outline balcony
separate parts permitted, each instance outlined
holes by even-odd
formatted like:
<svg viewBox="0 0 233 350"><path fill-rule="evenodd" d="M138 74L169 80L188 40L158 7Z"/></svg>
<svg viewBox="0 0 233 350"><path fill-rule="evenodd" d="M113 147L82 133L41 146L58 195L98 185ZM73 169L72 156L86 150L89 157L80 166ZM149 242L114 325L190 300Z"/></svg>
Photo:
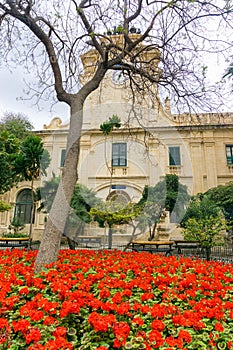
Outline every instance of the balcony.
<svg viewBox="0 0 233 350"><path fill-rule="evenodd" d="M174 174L178 176L181 175L181 166L168 166L168 173L170 174Z"/></svg>
<svg viewBox="0 0 233 350"><path fill-rule="evenodd" d="M127 167L113 167L111 168L112 172L113 177L114 176L118 176L127 175Z"/></svg>

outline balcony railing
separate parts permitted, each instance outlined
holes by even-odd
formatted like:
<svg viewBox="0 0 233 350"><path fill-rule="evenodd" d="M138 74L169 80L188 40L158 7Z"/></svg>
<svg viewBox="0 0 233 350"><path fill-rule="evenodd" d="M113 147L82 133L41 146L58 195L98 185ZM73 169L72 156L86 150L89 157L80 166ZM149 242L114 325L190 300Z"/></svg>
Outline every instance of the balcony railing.
<svg viewBox="0 0 233 350"><path fill-rule="evenodd" d="M127 167L112 167L112 175L118 176L127 175Z"/></svg>
<svg viewBox="0 0 233 350"><path fill-rule="evenodd" d="M181 166L169 166L168 168L169 174L181 175Z"/></svg>

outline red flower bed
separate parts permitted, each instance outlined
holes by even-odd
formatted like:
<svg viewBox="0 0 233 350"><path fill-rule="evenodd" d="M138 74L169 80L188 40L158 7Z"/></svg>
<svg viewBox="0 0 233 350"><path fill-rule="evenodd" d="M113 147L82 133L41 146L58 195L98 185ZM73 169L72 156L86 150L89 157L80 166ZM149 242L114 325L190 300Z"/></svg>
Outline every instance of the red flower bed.
<svg viewBox="0 0 233 350"><path fill-rule="evenodd" d="M75 251L65 250L61 251L57 262L48 266L40 275L33 275L35 252L15 251L0 251L0 349L27 349L31 350L58 349L102 350L113 349L202 349L233 349L233 266L214 262L210 262L142 253L124 253L117 251Z"/></svg>

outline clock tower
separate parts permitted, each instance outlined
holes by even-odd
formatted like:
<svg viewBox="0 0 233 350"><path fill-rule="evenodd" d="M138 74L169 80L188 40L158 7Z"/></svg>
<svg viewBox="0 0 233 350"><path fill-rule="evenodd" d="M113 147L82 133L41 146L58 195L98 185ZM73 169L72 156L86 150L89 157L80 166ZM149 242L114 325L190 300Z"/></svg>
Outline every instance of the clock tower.
<svg viewBox="0 0 233 350"><path fill-rule="evenodd" d="M98 89L92 92L85 101L84 110L83 129L89 129L98 128L105 121L114 114L118 115L123 123L128 123L129 112L138 108L144 109L143 118L146 121L145 110L148 110L149 118L149 123L151 123L152 113L155 121L157 119L156 115L161 111L161 105L158 97L157 84L149 84L150 86L147 90L145 80L139 75L131 75L131 79L133 78L134 82L131 86L138 86L138 90L131 87L130 77L127 71L119 68L121 67L117 65L107 72ZM148 69L149 74L161 74L158 65L160 58L160 51L156 48L148 48L141 43L136 47L137 55L137 61L134 65L138 68ZM81 60L83 65L83 73L80 77L80 82L84 84L94 75L99 58L99 54L96 50L92 49L81 56ZM124 35L111 35L110 38L114 45L123 46L124 42ZM136 40L141 34L131 34L131 39ZM101 42L104 45L107 39L102 37ZM126 59L127 64L132 64L129 59ZM133 118L134 120L134 126L140 126L135 124L137 118ZM109 59L112 58L110 52ZM153 64L153 70L151 67Z"/></svg>

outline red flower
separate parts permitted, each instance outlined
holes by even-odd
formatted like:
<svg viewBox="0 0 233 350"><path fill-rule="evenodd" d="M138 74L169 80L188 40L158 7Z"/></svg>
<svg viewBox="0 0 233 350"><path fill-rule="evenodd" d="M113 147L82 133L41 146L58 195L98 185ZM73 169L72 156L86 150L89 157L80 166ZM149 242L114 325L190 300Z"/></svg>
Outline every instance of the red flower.
<svg viewBox="0 0 233 350"><path fill-rule="evenodd" d="M216 323L215 326L215 330L219 332L223 332L224 330L224 328L222 324L218 323Z"/></svg>
<svg viewBox="0 0 233 350"><path fill-rule="evenodd" d="M183 340L183 341L187 343L191 343L192 339L192 337L188 331L184 330L180 330L178 336L179 338Z"/></svg>
<svg viewBox="0 0 233 350"><path fill-rule="evenodd" d="M153 347L158 348L162 346L163 346L164 342L164 338L163 340L161 333L160 332L156 330L152 330L148 335L149 339L151 343L152 346L153 344Z"/></svg>
<svg viewBox="0 0 233 350"><path fill-rule="evenodd" d="M23 288L19 290L19 295L25 294L26 295L30 294L29 293L29 289L26 287Z"/></svg>
<svg viewBox="0 0 233 350"><path fill-rule="evenodd" d="M43 322L43 324L48 325L50 325L56 323L57 321L54 317L50 316L49 316L45 317L45 318Z"/></svg>
<svg viewBox="0 0 233 350"><path fill-rule="evenodd" d="M143 302L154 298L154 294L152 293L144 293L143 295L142 293L141 299Z"/></svg>
<svg viewBox="0 0 233 350"><path fill-rule="evenodd" d="M52 334L57 338L60 337L65 337L67 332L67 329L65 327L61 326L58 327L54 330Z"/></svg>
<svg viewBox="0 0 233 350"><path fill-rule="evenodd" d="M12 325L15 333L16 332L21 331L22 333L27 332L27 331L30 326L30 322L28 320L24 319L20 319L17 321L12 321Z"/></svg>
<svg viewBox="0 0 233 350"><path fill-rule="evenodd" d="M116 337L117 341L118 340L124 344L129 335L130 331L130 327L129 327L128 323L122 321L114 324L113 328L113 332Z"/></svg>
<svg viewBox="0 0 233 350"><path fill-rule="evenodd" d="M92 327L93 327L96 332L100 331L105 332L107 332L109 327L113 327L112 326L116 320L114 315L111 314L107 315L101 315L96 312L92 312L89 317L88 320L88 321Z"/></svg>
<svg viewBox="0 0 233 350"><path fill-rule="evenodd" d="M157 330L158 331L163 332L163 331L165 327L164 323L162 321L158 320L154 320L154 322L153 320L151 326L153 330Z"/></svg>
<svg viewBox="0 0 233 350"><path fill-rule="evenodd" d="M36 344L34 345L30 345L28 348L28 350L44 350L45 348L45 346L40 344Z"/></svg>
<svg viewBox="0 0 233 350"><path fill-rule="evenodd" d="M25 335L26 344L28 344L32 342L38 342L41 338L41 334L39 329L35 328L31 328Z"/></svg>
<svg viewBox="0 0 233 350"><path fill-rule="evenodd" d="M142 318L138 317L134 317L132 321L132 323L134 323L140 326L144 324L144 322Z"/></svg>

